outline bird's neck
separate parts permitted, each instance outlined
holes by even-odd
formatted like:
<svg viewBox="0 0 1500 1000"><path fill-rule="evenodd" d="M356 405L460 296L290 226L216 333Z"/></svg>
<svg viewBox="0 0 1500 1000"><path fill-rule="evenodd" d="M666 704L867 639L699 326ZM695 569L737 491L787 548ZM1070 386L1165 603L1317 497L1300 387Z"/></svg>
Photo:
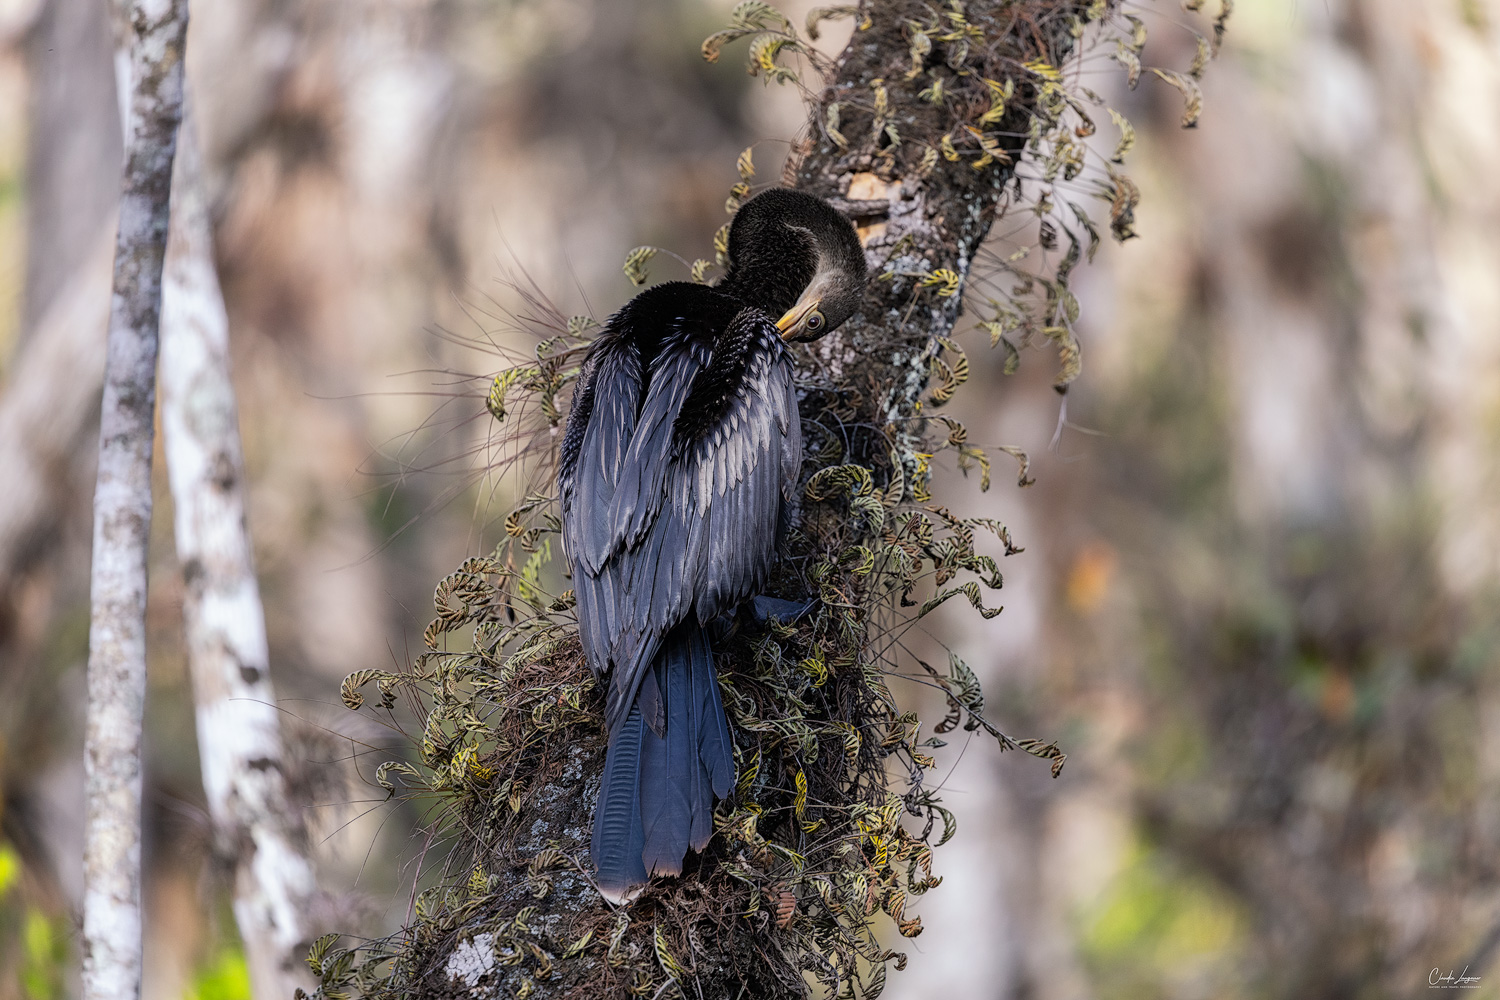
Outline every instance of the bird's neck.
<svg viewBox="0 0 1500 1000"><path fill-rule="evenodd" d="M761 309L774 318L790 309L815 276L817 265L816 256L800 254L779 254L773 260L763 255L748 255L749 259L735 261L717 287L719 291L743 302Z"/></svg>

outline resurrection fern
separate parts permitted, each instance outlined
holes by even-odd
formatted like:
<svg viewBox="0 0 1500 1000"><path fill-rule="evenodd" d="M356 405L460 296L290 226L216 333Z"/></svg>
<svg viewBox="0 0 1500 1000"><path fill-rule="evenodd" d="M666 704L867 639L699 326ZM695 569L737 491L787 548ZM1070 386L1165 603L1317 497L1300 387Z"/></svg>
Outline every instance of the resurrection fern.
<svg viewBox="0 0 1500 1000"><path fill-rule="evenodd" d="M932 855L958 828L928 779L940 737L961 725L1062 768L1066 757L1054 742L1010 739L985 717L982 688L967 663L952 655L945 670L900 655L902 629L955 597L989 618L1003 577L981 538L1007 556L1020 551L999 521L956 516L931 493L931 462L946 450L988 490L992 463L959 421L940 411L972 380L968 353L950 333L963 302L1013 374L1025 349L1049 344L1059 359L1054 385L1061 394L1082 371L1071 273L1098 250L1102 231L1083 205L1092 197L1108 206L1108 231L1118 240L1132 236L1138 189L1116 167L1135 141L1130 122L1077 80L1076 64L1090 52L1106 51L1133 87L1140 78L1146 25L1111 2L891 3L814 9L806 37L831 16L855 18L855 44L883 53L878 71L811 95L814 134L798 155L818 152L876 262L864 319L850 321L842 356L819 344L799 365L805 451L799 516L767 592L789 598L817 597L816 610L795 623L733 624L717 645L720 683L735 739L737 786L717 807L715 835L695 870L654 882L630 907L612 912L589 884L588 827L605 750L601 695L584 663L561 558L558 514L550 485L531 490L505 520L505 537L490 555L468 560L438 585L424 651L408 671L358 670L342 687L349 709L415 716L411 754L380 765L373 778L387 793L436 803L430 839L448 843L447 870L415 899L414 918L400 935L345 950L322 938L308 957L325 997L572 996L802 996L809 976L835 997L874 997L906 958L882 937L880 914L906 939L922 932L910 901L940 884ZM593 323L577 318L537 348L534 359L495 376L485 405L508 432L550 448ZM989 192L965 231L982 235L993 216L1030 220L1015 249L986 254L979 281L972 255L943 259L895 224L906 184L941 182L953 190ZM751 74L802 87L797 60L832 71L780 13L760 0L745 0L703 48L711 62L728 43L748 38ZM943 692L948 713L932 727L898 704L889 682L904 675ZM1158 74L1188 97L1187 125L1198 118L1196 78L1221 37L1227 3L1188 71ZM725 208L732 213L749 193L756 168L746 149ZM1089 141L1101 106L1120 134L1099 152ZM657 248L637 247L625 260L626 275L639 284ZM1026 454L1008 446L1022 487L1030 483ZM699 259L690 273L699 282L715 264ZM727 227L714 240L722 267Z"/></svg>

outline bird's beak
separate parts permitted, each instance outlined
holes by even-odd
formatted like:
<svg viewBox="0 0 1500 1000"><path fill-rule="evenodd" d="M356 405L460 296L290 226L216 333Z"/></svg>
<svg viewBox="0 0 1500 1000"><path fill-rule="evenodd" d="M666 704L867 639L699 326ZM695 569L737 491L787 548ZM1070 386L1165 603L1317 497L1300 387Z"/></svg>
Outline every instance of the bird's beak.
<svg viewBox="0 0 1500 1000"><path fill-rule="evenodd" d="M778 320L776 324L784 339L791 339L800 332L804 321L808 314L817 308L821 301L821 297L812 297L799 301Z"/></svg>

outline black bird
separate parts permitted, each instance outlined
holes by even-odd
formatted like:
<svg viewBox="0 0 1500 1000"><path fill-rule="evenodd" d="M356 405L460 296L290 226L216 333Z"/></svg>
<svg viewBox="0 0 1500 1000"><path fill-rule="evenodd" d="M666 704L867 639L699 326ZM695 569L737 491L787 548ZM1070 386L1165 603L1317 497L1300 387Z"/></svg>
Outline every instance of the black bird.
<svg viewBox="0 0 1500 1000"><path fill-rule="evenodd" d="M712 836L714 798L727 796L735 780L732 744L705 626L759 592L771 567L801 462L801 437L788 340L816 340L855 312L865 286L865 259L853 226L827 203L807 193L771 188L741 206L730 226L727 273L716 286L671 281L640 293L611 318L584 361L562 447L559 472L563 535L574 583L583 648L592 671L609 679L606 712L610 743L593 828L592 850L600 890L614 903L632 899L653 875L680 874L687 849L702 850Z"/></svg>

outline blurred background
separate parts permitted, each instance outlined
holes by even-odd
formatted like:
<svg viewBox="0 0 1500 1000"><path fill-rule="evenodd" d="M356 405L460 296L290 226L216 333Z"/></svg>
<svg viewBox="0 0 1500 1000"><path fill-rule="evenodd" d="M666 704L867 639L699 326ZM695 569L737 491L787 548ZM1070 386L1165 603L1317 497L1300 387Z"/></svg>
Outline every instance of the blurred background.
<svg viewBox="0 0 1500 1000"><path fill-rule="evenodd" d="M989 623L947 607L925 624L980 672L992 719L1014 735L1060 739L1070 758L1061 777L986 740L952 741L938 770L961 827L936 860L947 881L916 906L927 927L887 998L1407 997L1467 963L1482 996L1500 996L1500 301L1500 11L1495 0L1239 0L1195 130L1180 131L1181 96L1150 77L1132 92L1104 49L1074 70L1135 123L1139 236L1078 273L1085 363L1061 425L1052 353L1027 351L1015 375L966 333L974 376L954 402L976 443L1024 447L1037 483L1023 491L998 470L989 493L946 468L935 491L959 511L1001 518L1026 552L1006 560L1005 612ZM324 889L314 927L378 935L404 920L421 855L419 806L385 803L368 770L403 739L343 709L336 688L349 670L406 664L431 614L431 587L464 557L492 545L508 501L485 480L484 376L531 342L504 318L523 270L565 312L604 316L633 293L619 266L627 249L648 242L709 259L739 150L753 144L759 181L771 182L804 120L800 95L701 61L697 43L727 19L728 0L222 0L194 5L187 59L208 171L251 487L250 508L278 693ZM101 0L4 0L0 29L0 428L19 372L58 403L44 435L28 439L0 497L27 487L44 502L0 507L0 998L73 995L81 889L82 717L96 394L107 299L120 140L108 19ZM248 996L224 873L211 856L180 631L181 590L163 473L154 527L146 816L147 998ZM1185 67L1193 50L1178 0L1128 4L1152 32L1146 63ZM90 322L99 330L96 348L34 361ZM848 27L825 31L824 51L840 49ZM659 255L654 279L687 273Z"/></svg>

